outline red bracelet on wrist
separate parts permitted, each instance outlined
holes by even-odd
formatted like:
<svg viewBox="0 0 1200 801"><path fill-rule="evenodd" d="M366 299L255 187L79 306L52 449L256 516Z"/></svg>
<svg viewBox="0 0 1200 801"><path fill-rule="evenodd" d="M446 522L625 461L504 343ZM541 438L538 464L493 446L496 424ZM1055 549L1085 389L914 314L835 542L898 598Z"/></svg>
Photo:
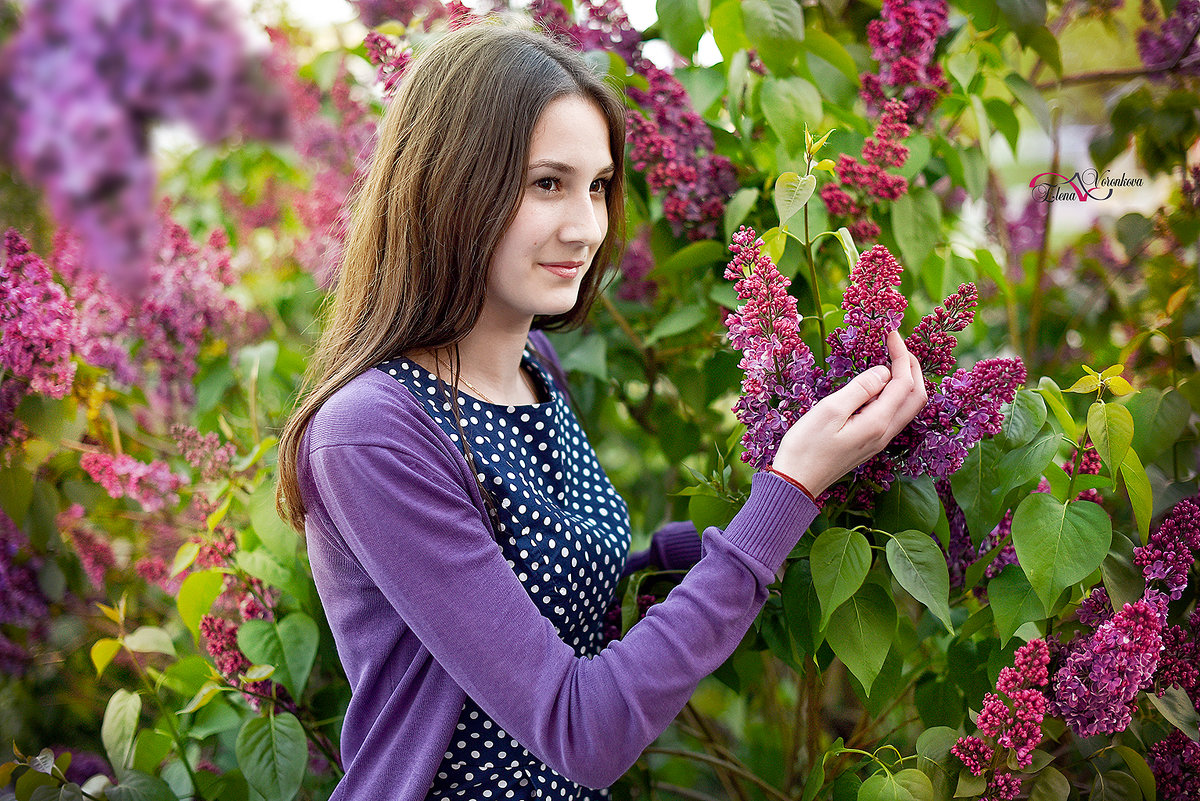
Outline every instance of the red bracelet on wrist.
<svg viewBox="0 0 1200 801"><path fill-rule="evenodd" d="M817 501L815 497L811 491L798 481L791 477L777 470L771 466L767 466L765 470L778 476L794 486L804 493L815 505Z"/></svg>

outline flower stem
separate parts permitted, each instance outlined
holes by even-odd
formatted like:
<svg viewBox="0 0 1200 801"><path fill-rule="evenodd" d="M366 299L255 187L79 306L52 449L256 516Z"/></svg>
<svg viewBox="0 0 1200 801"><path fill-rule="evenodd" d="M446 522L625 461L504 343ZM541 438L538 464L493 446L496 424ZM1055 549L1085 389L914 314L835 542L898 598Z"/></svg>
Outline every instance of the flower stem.
<svg viewBox="0 0 1200 801"><path fill-rule="evenodd" d="M809 269L810 285L813 295L817 320L820 334L820 340L822 363L826 361L828 357L826 337L827 337L823 313L823 307L815 267L815 263L812 250L812 240L810 236L808 208L806 204L803 210L805 237L804 241L806 257Z"/></svg>
<svg viewBox="0 0 1200 801"><path fill-rule="evenodd" d="M123 646L129 655L139 679L152 698L170 732L171 737L175 744L180 761L184 765L192 786L194 795L199 795L199 788L196 775L186 755L185 744L174 721L174 713L166 708L157 690L151 683L148 676L138 660L137 656L128 646Z"/></svg>

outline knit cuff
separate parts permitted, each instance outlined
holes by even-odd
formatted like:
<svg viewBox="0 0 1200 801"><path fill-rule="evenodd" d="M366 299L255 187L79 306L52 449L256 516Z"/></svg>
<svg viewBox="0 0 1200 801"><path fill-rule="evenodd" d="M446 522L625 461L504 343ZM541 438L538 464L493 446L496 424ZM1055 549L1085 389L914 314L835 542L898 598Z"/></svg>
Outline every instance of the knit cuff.
<svg viewBox="0 0 1200 801"><path fill-rule="evenodd" d="M773 571L777 573L784 561L819 512L818 508L805 494L782 478L768 472L758 472L753 476L750 496L723 533L726 540Z"/></svg>
<svg viewBox="0 0 1200 801"><path fill-rule="evenodd" d="M702 555L701 540L693 524L689 521L667 523L653 536L652 549L654 561L666 570L688 570L698 562Z"/></svg>

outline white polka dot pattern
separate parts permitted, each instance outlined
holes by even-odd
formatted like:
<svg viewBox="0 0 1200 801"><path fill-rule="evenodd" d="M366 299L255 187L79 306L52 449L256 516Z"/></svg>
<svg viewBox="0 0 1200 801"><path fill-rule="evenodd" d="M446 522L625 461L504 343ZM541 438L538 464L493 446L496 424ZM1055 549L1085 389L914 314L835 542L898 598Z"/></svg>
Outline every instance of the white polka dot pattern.
<svg viewBox="0 0 1200 801"><path fill-rule="evenodd" d="M495 405L459 392L457 417L474 455L480 482L488 488L497 509L493 521L498 547L534 603L578 656L593 656L604 646L604 615L623 569L630 542L628 509L603 471L573 412L546 372L526 348L521 364L534 378L547 402L516 406ZM608 790L592 790L571 782L537 759L504 732L468 697L428 796L429 801L448 799L565 799L591 801L609 798ZM431 417L461 450L451 404L438 388L436 376L403 357L378 366L409 389Z"/></svg>

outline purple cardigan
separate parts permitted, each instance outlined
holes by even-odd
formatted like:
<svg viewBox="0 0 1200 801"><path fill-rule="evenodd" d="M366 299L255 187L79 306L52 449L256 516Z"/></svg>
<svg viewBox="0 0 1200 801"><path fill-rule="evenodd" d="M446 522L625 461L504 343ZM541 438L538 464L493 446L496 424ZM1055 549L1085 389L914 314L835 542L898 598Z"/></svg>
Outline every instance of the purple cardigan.
<svg viewBox="0 0 1200 801"><path fill-rule="evenodd" d="M463 455L402 385L376 370L367 370L332 396L312 418L299 453L299 478L306 511L306 538L313 575L353 692L342 729L342 757L346 772L331 799L422 801L427 794L467 694L506 731L542 761L573 781L595 788L610 786L672 721L700 681L731 655L767 598L766 588L818 511L804 494L772 473L755 474L749 499L724 531L710 526L703 534L702 557L664 601L595 658L577 658L534 605L493 540L485 505Z"/></svg>

